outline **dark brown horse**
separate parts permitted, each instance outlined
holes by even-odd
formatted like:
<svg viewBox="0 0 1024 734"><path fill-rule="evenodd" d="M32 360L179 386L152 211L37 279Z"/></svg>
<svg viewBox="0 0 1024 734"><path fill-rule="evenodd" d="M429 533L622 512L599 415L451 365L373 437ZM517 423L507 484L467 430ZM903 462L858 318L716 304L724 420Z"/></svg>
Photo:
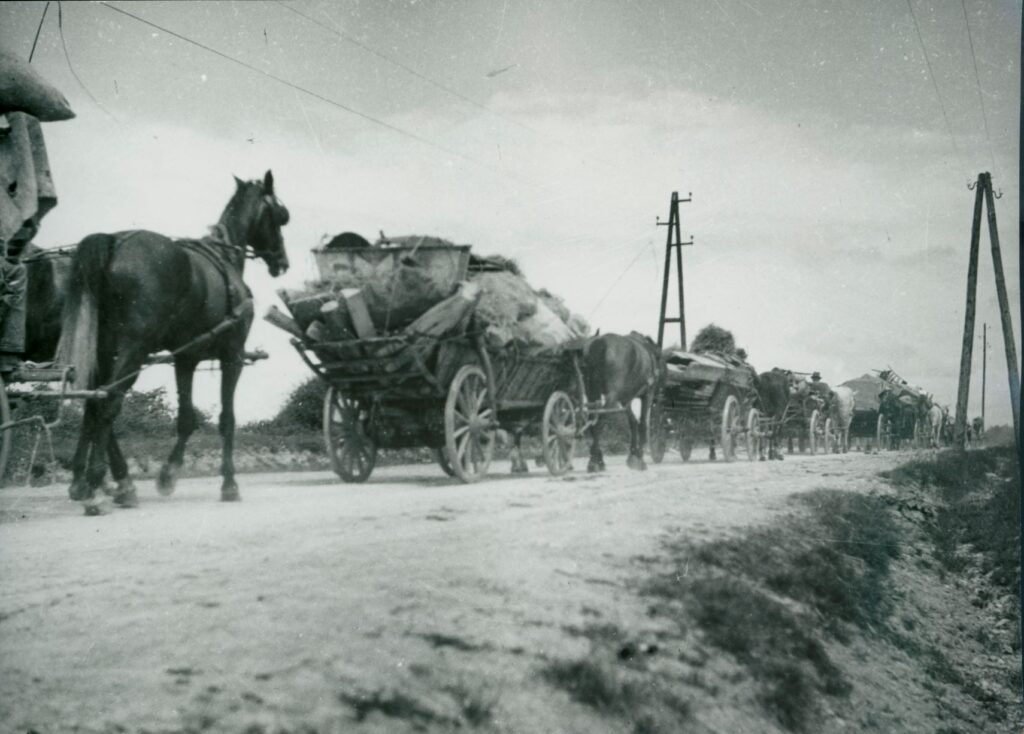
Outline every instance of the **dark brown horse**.
<svg viewBox="0 0 1024 734"><path fill-rule="evenodd" d="M26 269L27 286L26 297L25 349L24 358L32 362L51 362L54 358L61 332L63 305L65 301L71 268L73 250L69 248L53 249L44 249L30 243L23 250L21 260Z"/></svg>
<svg viewBox="0 0 1024 734"><path fill-rule="evenodd" d="M663 383L664 367L659 350L652 340L636 332L632 332L627 336L607 334L592 338L585 347L583 363L585 387L589 401L601 403L598 411L624 409L630 428L630 446L627 464L630 468L642 470L646 468L643 457L646 434L647 416L652 400ZM599 411L591 428L591 446L588 472L605 470L604 457L599 445L603 414ZM639 421L630 407L631 401L641 398L641 413Z"/></svg>
<svg viewBox="0 0 1024 734"><path fill-rule="evenodd" d="M767 441L762 441L760 459L765 460L764 447L767 443L769 460L783 460L783 455L779 447L781 434L786 413L792 397L792 374L785 370L776 368L757 376L754 384L762 414L770 419L768 426Z"/></svg>
<svg viewBox="0 0 1024 734"><path fill-rule="evenodd" d="M127 390L132 386L148 355L165 349L173 354L178 395L177 441L160 473L158 489L163 495L172 492L182 464L186 441L198 425L191 399L194 371L201 360L218 359L222 371L220 430L223 442L221 499L227 502L240 499L232 459L235 421L233 407L234 392L243 364L244 344L253 319L252 296L241 278L247 254L263 259L274 277L289 267L280 230L290 215L276 196L270 170L262 181L236 180L236 190L210 235L199 240L175 240L146 230L90 235L79 244L73 261L57 361L75 366L78 385L84 388L105 387L108 399L87 401L74 462L70 497L85 501L87 515L103 512L101 487L107 470L106 456L110 450L110 471L117 484L113 501L123 507L135 506L138 501L124 459L112 438L112 426Z"/></svg>

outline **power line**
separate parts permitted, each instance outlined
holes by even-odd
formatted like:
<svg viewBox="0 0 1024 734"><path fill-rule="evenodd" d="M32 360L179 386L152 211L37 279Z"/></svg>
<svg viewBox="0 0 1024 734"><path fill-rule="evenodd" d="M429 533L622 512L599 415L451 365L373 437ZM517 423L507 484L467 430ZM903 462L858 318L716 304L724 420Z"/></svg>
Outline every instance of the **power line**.
<svg viewBox="0 0 1024 734"><path fill-rule="evenodd" d="M178 39L279 83L292 89L301 92L365 120L439 151L492 171L498 170L492 166L455 150L380 119L352 107L252 65L216 49L101 0L100 5L174 37ZM498 171L504 175L517 176L512 172Z"/></svg>
<svg viewBox="0 0 1024 734"><path fill-rule="evenodd" d="M64 55L69 69L78 84L95 105L112 119L118 121L116 117L103 105L96 98L86 86L77 73L71 60L67 47L64 35L63 22L62 2L58 0L58 22L59 34Z"/></svg>
<svg viewBox="0 0 1024 734"><path fill-rule="evenodd" d="M538 137L568 150L573 150L569 145L515 119L495 110L480 102L442 83L435 80L412 67L377 50L350 35L300 11L280 0L272 0L278 5L300 17L379 58L403 70L421 80L459 99L476 108L493 115ZM590 159L608 167L620 170L622 166L591 156Z"/></svg>
<svg viewBox="0 0 1024 734"><path fill-rule="evenodd" d="M937 83L923 40L919 25L913 7L911 0L906 0L917 34L929 75L936 93L940 108L942 112L954 151L961 166L964 171L968 170L967 166L962 156L956 143L951 124L944 104Z"/></svg>
<svg viewBox="0 0 1024 734"><path fill-rule="evenodd" d="M28 59L28 64L32 62L40 34L50 4L49 0L45 3L44 9L37 28Z"/></svg>
<svg viewBox="0 0 1024 734"><path fill-rule="evenodd" d="M993 148L991 140L983 96L980 83L980 79L970 26L966 7L965 0L961 0L965 23L967 30L975 77L977 90L984 123L984 128L990 154L991 163L994 175L995 164Z"/></svg>

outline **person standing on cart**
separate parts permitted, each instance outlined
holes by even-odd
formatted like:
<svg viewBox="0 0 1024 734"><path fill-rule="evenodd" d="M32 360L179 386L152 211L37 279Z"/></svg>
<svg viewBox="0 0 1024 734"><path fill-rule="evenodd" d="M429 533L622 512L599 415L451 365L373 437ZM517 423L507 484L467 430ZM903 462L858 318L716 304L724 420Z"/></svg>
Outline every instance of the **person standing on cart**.
<svg viewBox="0 0 1024 734"><path fill-rule="evenodd" d="M71 119L75 116L63 96L23 61L0 49L0 373L10 373L19 366L25 350L27 277L21 254L38 232L40 221L57 203L40 122Z"/></svg>

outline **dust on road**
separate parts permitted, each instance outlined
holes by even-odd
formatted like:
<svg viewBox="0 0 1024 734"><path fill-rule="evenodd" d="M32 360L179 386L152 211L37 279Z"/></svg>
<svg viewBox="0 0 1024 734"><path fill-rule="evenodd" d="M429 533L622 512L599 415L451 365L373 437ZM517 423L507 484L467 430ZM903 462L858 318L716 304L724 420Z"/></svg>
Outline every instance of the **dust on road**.
<svg viewBox="0 0 1024 734"><path fill-rule="evenodd" d="M823 486L863 492L877 485L876 474L906 459L905 454L790 457L785 462L728 464L667 462L644 472L629 472L619 456L605 474L551 478L540 469L527 477L498 476L478 485L457 484L429 465L382 469L365 485L343 485L326 472L241 476L242 504L220 504L217 478L183 480L172 498L159 498L150 482L139 483L141 507L98 518L82 518L80 506L66 501L63 487L5 489L0 494L2 593L0 600L0 725L9 731L303 731L393 731L464 728L485 710L485 724L505 731L617 731L621 723L602 720L539 681L535 668L546 658L582 653L585 643L566 629L598 621L641 630L648 624L643 603L627 588L638 556L653 553L668 528L704 541L775 517L789 495Z"/></svg>

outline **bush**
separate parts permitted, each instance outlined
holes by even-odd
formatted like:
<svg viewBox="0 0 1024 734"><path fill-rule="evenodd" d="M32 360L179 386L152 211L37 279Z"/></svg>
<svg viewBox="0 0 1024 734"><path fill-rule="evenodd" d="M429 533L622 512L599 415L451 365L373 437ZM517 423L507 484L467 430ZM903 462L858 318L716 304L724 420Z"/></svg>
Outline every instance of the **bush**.
<svg viewBox="0 0 1024 734"><path fill-rule="evenodd" d="M296 428L306 430L321 431L323 404L328 385L317 377L311 377L293 390L276 416L259 428L266 429Z"/></svg>

